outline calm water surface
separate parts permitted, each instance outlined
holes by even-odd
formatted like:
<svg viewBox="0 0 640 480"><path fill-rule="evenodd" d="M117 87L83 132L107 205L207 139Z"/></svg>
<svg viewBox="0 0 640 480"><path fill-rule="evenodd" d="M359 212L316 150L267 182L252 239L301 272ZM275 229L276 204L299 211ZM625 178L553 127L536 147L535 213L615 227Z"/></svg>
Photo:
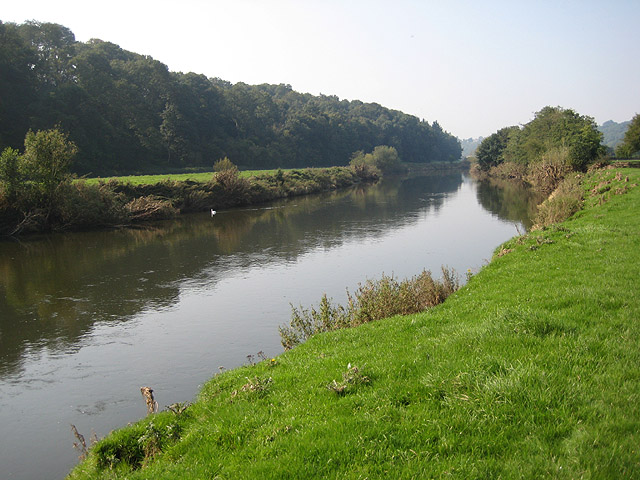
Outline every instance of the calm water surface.
<svg viewBox="0 0 640 480"><path fill-rule="evenodd" d="M231 368L247 362L247 355L281 353L277 326L288 322L292 304L315 305L325 292L339 303L362 282L385 273L401 278L416 275L426 268L438 275L442 264L456 269L461 275L484 265L497 245L528 225L529 206L521 193L475 183L461 174L389 180L378 185L285 201L258 208L221 211L213 219L208 215L192 215L144 229L66 234L0 242L0 479L62 479L77 460L70 423L88 438L93 430L99 437L146 414L139 386L152 386L161 407L176 402L193 400L200 386L222 367Z"/></svg>

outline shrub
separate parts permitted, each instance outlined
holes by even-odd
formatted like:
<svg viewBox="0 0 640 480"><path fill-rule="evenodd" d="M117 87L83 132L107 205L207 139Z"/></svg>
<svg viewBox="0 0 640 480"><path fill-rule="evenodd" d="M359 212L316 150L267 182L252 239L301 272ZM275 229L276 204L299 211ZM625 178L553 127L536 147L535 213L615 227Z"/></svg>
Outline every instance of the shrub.
<svg viewBox="0 0 640 480"><path fill-rule="evenodd" d="M494 178L514 180L524 180L527 172L527 166L521 163L511 162L503 162L496 166L490 168L489 172L489 176Z"/></svg>
<svg viewBox="0 0 640 480"><path fill-rule="evenodd" d="M251 186L248 179L240 177L237 169L228 169L217 172L215 178L216 183L222 187L227 198L225 203L238 203L246 201Z"/></svg>
<svg viewBox="0 0 640 480"><path fill-rule="evenodd" d="M551 192L555 190L563 179L567 175L573 170L570 158L570 149L566 147L560 147L551 149L544 153L540 162L533 163L529 165L529 171L526 177L526 181L539 190L545 192Z"/></svg>
<svg viewBox="0 0 640 480"><path fill-rule="evenodd" d="M419 312L443 302L448 296L459 288L459 283L455 272L442 268L443 276L442 281L434 281L429 271L424 271L419 275L399 282L392 276L383 275L380 280L368 280L364 285L360 285L354 294L347 292L348 300L347 307L332 304L330 299L323 295L318 308L305 309L292 307L292 316L289 325L280 327L281 343L285 349L290 349L315 334L332 330L351 327L400 314L405 315Z"/></svg>
<svg viewBox="0 0 640 480"><path fill-rule="evenodd" d="M83 181L77 183L61 185L59 192L59 197L55 203L58 217L61 224L59 228L65 229L72 226L76 228L86 228L98 226L105 226L126 223L128 214L125 208L124 195L116 193L105 184L89 185Z"/></svg>
<svg viewBox="0 0 640 480"><path fill-rule="evenodd" d="M237 166L232 162L231 162L229 158L225 156L224 158L218 160L214 163L213 168L214 172L219 173L217 172L232 171L238 171Z"/></svg>
<svg viewBox="0 0 640 480"><path fill-rule="evenodd" d="M173 207L170 201L161 199L152 195L140 197L134 199L127 203L125 207L129 214L130 221L143 221L165 219L173 217L178 213L176 208Z"/></svg>
<svg viewBox="0 0 640 480"><path fill-rule="evenodd" d="M535 224L533 229L540 229L556 223L562 222L581 209L584 197L579 175L572 175L564 179L547 199L538 207L538 211L534 220Z"/></svg>

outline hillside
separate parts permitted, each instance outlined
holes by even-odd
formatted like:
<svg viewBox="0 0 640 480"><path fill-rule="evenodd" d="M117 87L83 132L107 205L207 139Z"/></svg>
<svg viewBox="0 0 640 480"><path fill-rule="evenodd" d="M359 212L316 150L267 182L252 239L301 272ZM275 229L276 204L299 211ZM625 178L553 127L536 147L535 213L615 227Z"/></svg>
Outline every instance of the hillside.
<svg viewBox="0 0 640 480"><path fill-rule="evenodd" d="M615 150L616 147L622 143L622 141L631 121L627 121L618 123L611 120L609 120L600 125L597 129L603 133L603 144L608 147Z"/></svg>
<svg viewBox="0 0 640 480"><path fill-rule="evenodd" d="M20 25L0 22L0 152L6 147L21 148L27 131L60 127L80 149L72 167L75 172L99 175L133 173L159 173L201 168L211 169L213 162L226 156L242 167L257 169L347 165L353 152L361 150L368 152L378 145L394 146L404 162L454 161L459 159L461 150L458 140L443 130L437 121L430 123L413 116L372 103L342 100L334 96L315 96L294 91L290 85L251 85L229 82L195 73L170 72L166 65L150 57L127 51L112 43L96 39L79 43L68 28L56 24L29 22Z"/></svg>

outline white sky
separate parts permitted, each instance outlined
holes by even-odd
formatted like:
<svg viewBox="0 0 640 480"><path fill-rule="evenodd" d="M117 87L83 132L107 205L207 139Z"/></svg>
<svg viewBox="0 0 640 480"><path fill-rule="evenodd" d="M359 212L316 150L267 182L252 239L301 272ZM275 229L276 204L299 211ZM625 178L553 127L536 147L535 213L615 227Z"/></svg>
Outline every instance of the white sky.
<svg viewBox="0 0 640 480"><path fill-rule="evenodd" d="M0 21L20 23L29 20L59 23L73 30L78 41L100 38L137 53L148 55L168 65L171 71L191 71L233 82L291 84L294 90L377 103L412 114L431 122L437 119L444 129L461 138L486 136L503 127L528 122L544 105L561 106L595 118L599 125L607 120L626 121L640 111L640 0L539 0L533 1L393 0L160 0L91 2L86 0L5 0L0 7Z"/></svg>

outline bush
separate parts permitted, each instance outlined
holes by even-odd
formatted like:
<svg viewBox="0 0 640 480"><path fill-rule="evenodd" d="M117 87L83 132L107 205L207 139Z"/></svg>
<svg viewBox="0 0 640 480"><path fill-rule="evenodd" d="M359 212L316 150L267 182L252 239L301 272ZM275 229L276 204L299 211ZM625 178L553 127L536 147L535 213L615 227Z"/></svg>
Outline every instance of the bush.
<svg viewBox="0 0 640 480"><path fill-rule="evenodd" d="M507 180L507 179L514 180L520 180L524 181L527 173L527 166L521 163L511 162L503 162L496 166L490 168L489 172L489 176L492 177Z"/></svg>
<svg viewBox="0 0 640 480"><path fill-rule="evenodd" d="M526 177L526 181L539 190L546 193L554 191L560 183L573 169L571 159L570 149L566 147L552 148L543 154L541 161L530 164L528 173Z"/></svg>
<svg viewBox="0 0 640 480"><path fill-rule="evenodd" d="M116 193L105 184L89 185L83 181L72 184L61 185L55 205L57 215L61 224L58 228L65 229L69 227L80 228L89 228L99 226L107 226L126 223L128 215L125 206L124 195Z"/></svg>
<svg viewBox="0 0 640 480"><path fill-rule="evenodd" d="M229 158L225 156L223 159L220 159L214 163L213 167L213 171L217 173L227 171L238 171L237 166L232 162L231 162Z"/></svg>
<svg viewBox="0 0 640 480"><path fill-rule="evenodd" d="M125 207L129 214L129 219L135 222L165 219L175 216L178 212L176 208L174 208L170 201L161 199L152 195L136 198L127 203Z"/></svg>
<svg viewBox="0 0 640 480"><path fill-rule="evenodd" d="M383 275L380 280L369 280L363 285L361 284L353 295L348 292L348 306L333 305L326 295L322 297L318 309L313 307L309 309L292 307L292 316L289 326L280 326L281 343L285 349L290 349L317 333L357 326L361 324L397 315L407 315L425 310L441 303L452 293L459 289L459 283L454 271L443 268L443 280L434 281L429 271L424 271L419 275L399 282L391 276Z"/></svg>
<svg viewBox="0 0 640 480"><path fill-rule="evenodd" d="M229 204L240 203L246 201L251 186L248 179L240 177L237 169L226 169L215 174L215 182L221 186L224 191L224 195L229 197L225 199L225 203Z"/></svg>
<svg viewBox="0 0 640 480"><path fill-rule="evenodd" d="M562 222L581 209L584 197L579 175L572 175L564 179L547 199L538 207L538 211L534 220L535 224L533 228L538 229L544 228L550 225Z"/></svg>

